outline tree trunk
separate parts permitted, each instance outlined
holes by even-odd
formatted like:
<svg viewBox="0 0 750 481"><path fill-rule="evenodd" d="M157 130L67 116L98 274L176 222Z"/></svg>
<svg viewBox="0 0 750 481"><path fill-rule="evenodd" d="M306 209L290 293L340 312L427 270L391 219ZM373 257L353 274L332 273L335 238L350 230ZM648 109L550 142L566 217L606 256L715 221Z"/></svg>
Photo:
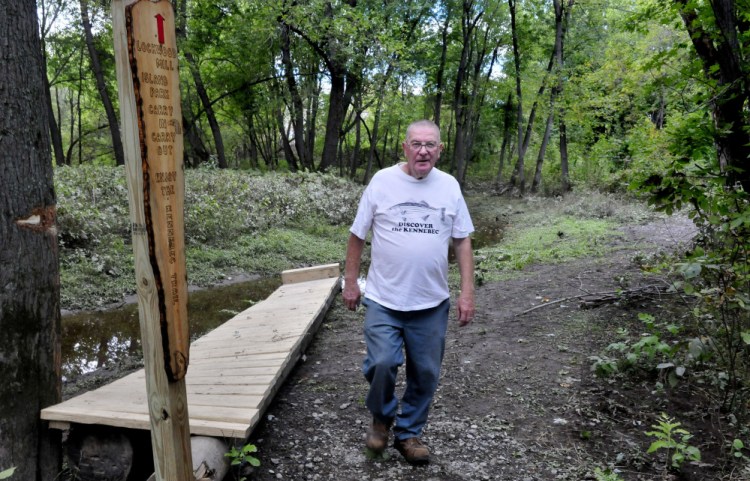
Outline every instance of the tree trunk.
<svg viewBox="0 0 750 481"><path fill-rule="evenodd" d="M569 168L567 144L567 140L566 125L563 117L559 122L559 144L561 163L561 188L563 193L571 191L571 186L569 174ZM564 116L564 110L560 108L560 117Z"/></svg>
<svg viewBox="0 0 750 481"><path fill-rule="evenodd" d="M468 145L470 133L470 123L472 115L472 109L470 103L470 96L467 92L467 84L470 78L468 67L474 54L473 47L473 39L478 23L484 12L483 10L474 15L473 9L473 2L469 0L464 0L462 18L462 50L459 62L454 90L453 109L455 113L455 138L452 158L456 171L457 180L463 185L463 176L470 152ZM476 55L481 58L481 53Z"/></svg>
<svg viewBox="0 0 750 481"><path fill-rule="evenodd" d="M342 127L351 97L348 93L352 87L349 84L353 79L342 71L334 70L330 72L331 76L331 89L329 97L329 107L321 162L319 166L319 170L324 171L336 164L338 148Z"/></svg>
<svg viewBox="0 0 750 481"><path fill-rule="evenodd" d="M195 167L210 160L210 153L200 136L198 124L190 121L185 114L186 110L182 110L183 114L182 118L183 134L191 149L185 149L184 158L186 165L193 167Z"/></svg>
<svg viewBox="0 0 750 481"><path fill-rule="evenodd" d="M496 188L500 188L502 181L503 168L505 161L506 152L513 149L507 149L513 143L511 141L513 125L513 117L512 94L509 93L505 104L503 107L504 112L503 133L503 138L499 160L498 170L495 182Z"/></svg>
<svg viewBox="0 0 750 481"><path fill-rule="evenodd" d="M445 86L444 83L444 78L448 45L448 36L449 24L451 17L451 7L449 3L446 11L446 15L441 34L441 56L436 76L436 92L434 112L434 121L437 126L440 127L441 114L442 104Z"/></svg>
<svg viewBox="0 0 750 481"><path fill-rule="evenodd" d="M514 59L517 102L517 116L518 146L517 144L518 156L517 163L511 183L519 188L520 193L523 195L525 191L524 156L525 154L523 147L523 120L522 95L520 65L520 57L516 24L516 13L515 8L516 4L516 0L508 0L510 9L512 38Z"/></svg>
<svg viewBox="0 0 750 481"><path fill-rule="evenodd" d="M0 5L0 43L3 47L3 66L0 70L0 102L4 109L0 119L0 178L3 184L0 193L0 287L0 380L0 468L16 467L13 480L46 481L56 479L61 468L60 431L50 429L40 419L40 410L60 401L60 310L55 198L50 150L49 127L46 108L39 108L39 100L45 97L45 84L35 2L16 0L5 0Z"/></svg>
<svg viewBox="0 0 750 481"><path fill-rule="evenodd" d="M359 156L361 148L361 128L362 122L360 114L361 114L361 98L358 98L356 102L356 107L354 123L355 121L355 144L352 153L350 163L350 179L355 179L357 169L359 166Z"/></svg>
<svg viewBox="0 0 750 481"><path fill-rule="evenodd" d="M284 121L283 110L281 106L275 108L277 129L281 140L285 159L289 168L293 172L298 171L297 162L291 147L287 133L284 128Z"/></svg>
<svg viewBox="0 0 750 481"><path fill-rule="evenodd" d="M42 40L42 46L43 72L44 72L43 79L45 87L45 101L53 152L56 165L64 165L65 158L62 141L62 137L59 125L54 114L51 92L51 86L48 78L46 74L47 70L47 60L46 51L44 47L44 43Z"/></svg>
<svg viewBox="0 0 750 481"><path fill-rule="evenodd" d="M211 102L202 79L196 60L190 52L185 51L184 55L189 67L196 88L196 92L206 113L206 117L209 123L212 133L216 150L218 167L223 169L227 167L225 152L221 131Z"/></svg>
<svg viewBox="0 0 750 481"><path fill-rule="evenodd" d="M91 24L88 9L88 0L80 0L80 7L86 45L90 57L92 69L96 80L97 88L104 107L107 118L112 139L113 149L116 166L124 165L124 152L119 127L118 118L106 87L106 84L98 53L94 44Z"/></svg>
<svg viewBox="0 0 750 481"><path fill-rule="evenodd" d="M312 171L315 169L314 160L314 150L316 135L316 125L320 94L322 90L322 85L317 75L314 81L313 94L309 101L307 108L307 145L307 157L311 163L309 167Z"/></svg>
<svg viewBox="0 0 750 481"><path fill-rule="evenodd" d="M709 4L714 16L713 21L706 20L707 15L699 16L695 6L685 0L674 0L680 7L680 13L697 53L701 60L705 76L716 83L715 93L710 102L715 129L714 140L721 171L727 173L727 186L740 185L746 191L750 190L750 132L745 107L750 97L750 87L742 66L747 64L738 38L747 32L747 22L737 17L739 9L732 0L716 0Z"/></svg>
<svg viewBox="0 0 750 481"><path fill-rule="evenodd" d="M568 4L563 13L561 0L554 0L554 6L556 14L557 34L557 39L559 39L559 45L556 49L556 60L558 75L558 82L554 94L555 99L562 98L564 87L562 72L564 67L564 45L570 14L575 0L568 0ZM565 109L560 105L558 126L559 130L559 147L561 163L561 189L563 193L569 192L571 188L569 176L569 168L567 142L567 136L565 118Z"/></svg>
<svg viewBox="0 0 750 481"><path fill-rule="evenodd" d="M184 45L186 37L187 0L183 0L178 3L178 0L173 0L175 11L179 12L176 16L176 35L178 44L178 48L182 48L196 88L197 93L207 117L214 139L217 157L217 164L219 168L226 168L227 164L222 134L216 118L212 103L209 98L202 79L198 65L192 53L184 49ZM188 96L182 95L182 112L191 111L189 106L186 100Z"/></svg>
<svg viewBox="0 0 750 481"><path fill-rule="evenodd" d="M289 106L291 123L294 134L294 146L301 165L306 168L312 168L311 158L308 158L308 151L305 140L304 109L303 103L294 74L294 66L291 59L289 28L287 24L282 21L280 25L281 43L282 63L284 67L284 74L288 91L291 98L291 102Z"/></svg>
<svg viewBox="0 0 750 481"><path fill-rule="evenodd" d="M536 193L541 183L542 168L547 147L550 139L554 116L554 100L551 100L550 110L548 116L544 136L539 151L537 159L534 178L532 183L531 192Z"/></svg>

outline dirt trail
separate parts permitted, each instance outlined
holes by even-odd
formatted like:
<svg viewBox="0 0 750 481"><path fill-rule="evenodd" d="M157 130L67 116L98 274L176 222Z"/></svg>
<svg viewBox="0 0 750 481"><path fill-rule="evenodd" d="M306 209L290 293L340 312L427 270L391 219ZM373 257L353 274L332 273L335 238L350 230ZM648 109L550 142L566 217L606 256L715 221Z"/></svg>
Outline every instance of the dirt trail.
<svg viewBox="0 0 750 481"><path fill-rule="evenodd" d="M644 454L651 440L644 435L659 413L677 407L685 425L703 444L704 466L686 466L676 479L695 480L723 479L710 459L721 444L710 431L701 431L710 420L708 414L689 411L690 399L681 399L680 393L663 396L649 396L654 381L626 388L593 377L589 356L599 354L611 340L617 326L635 324L638 312L650 312L659 316L681 315L674 298L650 297L583 310L577 300L557 302L518 316L532 306L584 294L653 284L657 280L640 269L632 260L679 248L695 233L692 223L684 217L673 217L621 229L608 256L529 268L514 280L485 284L477 289L478 314L473 324L461 329L451 323L441 384L423 437L433 453L430 465L418 469L407 464L391 447L383 460L368 459L363 448L363 435L370 416L363 404L367 386L359 369L365 349L362 339L362 315L347 312L338 298L306 354L277 396L251 441L258 446L263 465L252 472L250 480L507 480L511 481L592 479L595 467L617 466L622 480L662 480L660 458Z"/></svg>

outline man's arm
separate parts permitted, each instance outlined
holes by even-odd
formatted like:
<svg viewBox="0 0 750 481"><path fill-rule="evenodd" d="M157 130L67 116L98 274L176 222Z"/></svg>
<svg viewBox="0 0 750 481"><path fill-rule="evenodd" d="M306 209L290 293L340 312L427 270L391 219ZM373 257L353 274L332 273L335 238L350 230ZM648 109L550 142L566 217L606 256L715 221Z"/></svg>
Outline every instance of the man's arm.
<svg viewBox="0 0 750 481"><path fill-rule="evenodd" d="M464 238L453 238L453 245L459 270L461 280L460 285L460 292L457 302L457 313L460 326L468 325L473 319L475 314L474 273L474 261L470 237Z"/></svg>
<svg viewBox="0 0 750 481"><path fill-rule="evenodd" d="M360 238L353 234L350 234L347 249L345 265L344 288L342 294L345 306L351 310L355 310L360 302L361 293L358 282L362 251L364 246L365 240Z"/></svg>

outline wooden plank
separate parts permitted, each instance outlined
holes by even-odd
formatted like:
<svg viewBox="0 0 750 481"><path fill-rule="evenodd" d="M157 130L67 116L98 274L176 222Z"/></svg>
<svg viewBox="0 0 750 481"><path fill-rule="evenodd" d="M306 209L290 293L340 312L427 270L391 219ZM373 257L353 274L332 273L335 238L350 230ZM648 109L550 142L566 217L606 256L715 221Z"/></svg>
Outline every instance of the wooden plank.
<svg viewBox="0 0 750 481"><path fill-rule="evenodd" d="M327 278L339 277L340 273L339 263L331 264L297 269L287 270L282 272L282 284L289 284Z"/></svg>
<svg viewBox="0 0 750 481"><path fill-rule="evenodd" d="M307 287L287 289L283 296L263 308L262 313L257 313L257 303L191 345L191 363L185 380L190 418L190 433L199 435L246 438L254 427L297 361L324 317L339 287L338 279L329 278L305 283ZM145 371L139 370L112 383L42 411L42 418L49 421L51 426L68 427L70 423L99 424L138 429L149 429ZM278 306L285 317L281 326L275 330L265 326L256 330L255 337L265 336L265 342L257 342L253 337L253 323L257 322L272 325L279 311L273 306ZM296 292L308 297L312 291L317 299L310 308L290 309L288 303L294 302ZM275 342L268 340L279 334L284 336L283 340ZM297 314L296 322L286 317L288 313ZM226 334L239 331L237 336Z"/></svg>
<svg viewBox="0 0 750 481"><path fill-rule="evenodd" d="M192 394L220 394L224 395L229 394L254 395L265 395L270 387L266 384L260 385L244 384L246 385L191 385L193 384L187 386L188 396Z"/></svg>
<svg viewBox="0 0 750 481"><path fill-rule="evenodd" d="M261 349L265 352L272 348L273 352L279 352L279 345L284 345L297 339L301 336L305 335L308 329L300 329L295 332L284 331L278 332L259 333L257 336L253 336L251 331L240 334L227 336L223 335L215 336L197 341L193 345L191 350L200 351L211 351L218 347L230 352L238 354L243 353L252 354ZM309 327L308 324L303 327Z"/></svg>
<svg viewBox="0 0 750 481"><path fill-rule="evenodd" d="M234 357L237 361L225 361L235 366L239 361L245 366L271 366L283 363L287 358L289 354L288 352L272 352L268 353L264 352L255 352L253 353L247 353L243 355L235 355ZM192 360L190 366L192 367L206 364L217 365L219 361L207 358L201 358L197 357Z"/></svg>
<svg viewBox="0 0 750 481"><path fill-rule="evenodd" d="M129 413L118 417L116 412L103 410L97 410L89 408L66 407L68 406L57 409L56 414L60 421L67 421L71 423L105 425L133 429L149 430L150 422L148 414ZM191 434L245 439L249 433L250 427L259 417L259 411L255 410L250 423L246 422L229 422L196 418L190 417L190 430Z"/></svg>
<svg viewBox="0 0 750 481"><path fill-rule="evenodd" d="M198 366L191 366L188 375L188 379L194 379L201 376L214 376L231 377L240 376L269 375L278 373L278 366L269 366L251 367L226 365L219 367L208 364Z"/></svg>
<svg viewBox="0 0 750 481"><path fill-rule="evenodd" d="M219 394L206 395L198 394L188 394L188 400L191 407L200 405L205 406L245 407L257 409L263 399L262 395Z"/></svg>
<svg viewBox="0 0 750 481"><path fill-rule="evenodd" d="M275 381L278 373L274 373L273 375L261 375L233 376L225 375L221 376L213 375L205 375L191 376L188 380L191 386L206 385L228 386L229 385L241 386L246 385L268 385Z"/></svg>

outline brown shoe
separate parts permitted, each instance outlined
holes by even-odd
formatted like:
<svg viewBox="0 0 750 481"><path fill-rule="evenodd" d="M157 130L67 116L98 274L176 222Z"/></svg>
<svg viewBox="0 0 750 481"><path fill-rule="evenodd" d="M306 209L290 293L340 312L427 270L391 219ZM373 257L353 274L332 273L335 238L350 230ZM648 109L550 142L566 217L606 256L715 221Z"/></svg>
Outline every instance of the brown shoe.
<svg viewBox="0 0 750 481"><path fill-rule="evenodd" d="M367 432L366 439L366 447L377 454L381 453L387 448L390 426L375 419L373 421Z"/></svg>
<svg viewBox="0 0 750 481"><path fill-rule="evenodd" d="M424 445L420 439L416 437L413 437L402 440L396 439L394 442L394 446L409 463L415 465L423 465L429 463L429 449Z"/></svg>

